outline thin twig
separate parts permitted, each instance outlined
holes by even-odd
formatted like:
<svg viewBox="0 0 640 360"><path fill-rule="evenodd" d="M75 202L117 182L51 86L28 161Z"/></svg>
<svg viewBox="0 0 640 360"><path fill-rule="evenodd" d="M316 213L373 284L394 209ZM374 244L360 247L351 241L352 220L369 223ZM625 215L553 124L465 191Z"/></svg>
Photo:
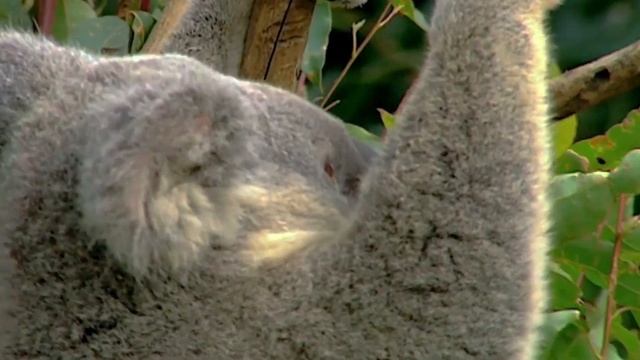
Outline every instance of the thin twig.
<svg viewBox="0 0 640 360"><path fill-rule="evenodd" d="M327 112L328 111L332 108L339 104L342 101L338 99L339 100L336 100L329 104L324 108Z"/></svg>
<svg viewBox="0 0 640 360"><path fill-rule="evenodd" d="M329 101L331 97L350 69L357 58L376 33L394 17L398 14L402 7L397 7L393 8L393 5L389 3L382 12L380 16L362 42L353 53L347 64L345 66L338 77L334 82L322 101L320 105L323 109Z"/></svg>
<svg viewBox="0 0 640 360"><path fill-rule="evenodd" d="M605 320L605 328L603 334L602 345L600 355L603 360L607 360L607 354L611 330L616 308L615 293L618 279L619 261L621 252L624 227L625 213L627 206L628 194L621 194L618 209L618 216L616 220L615 239L611 269L609 276L609 281Z"/></svg>

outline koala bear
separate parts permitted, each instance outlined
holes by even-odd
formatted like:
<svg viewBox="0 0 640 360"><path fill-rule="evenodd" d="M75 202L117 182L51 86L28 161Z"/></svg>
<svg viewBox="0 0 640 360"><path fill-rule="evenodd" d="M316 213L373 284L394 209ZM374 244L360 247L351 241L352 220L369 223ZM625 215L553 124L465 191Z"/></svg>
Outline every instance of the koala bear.
<svg viewBox="0 0 640 360"><path fill-rule="evenodd" d="M430 52L383 151L370 165L370 154L350 138L339 121L294 94L262 84L236 79L186 56L173 54L124 58L97 57L26 34L0 32L0 108L3 144L0 156L0 318L0 352L2 358L317 359L533 359L537 332L545 302L544 274L548 216L545 195L548 178L545 14L548 0L445 0L437 2L429 35Z"/></svg>

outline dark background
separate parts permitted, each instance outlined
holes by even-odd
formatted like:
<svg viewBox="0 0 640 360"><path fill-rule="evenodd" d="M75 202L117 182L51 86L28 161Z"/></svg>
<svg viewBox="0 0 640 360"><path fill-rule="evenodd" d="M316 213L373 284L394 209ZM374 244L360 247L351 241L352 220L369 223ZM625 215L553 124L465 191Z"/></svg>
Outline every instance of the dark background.
<svg viewBox="0 0 640 360"><path fill-rule="evenodd" d="M377 33L371 42L357 60L332 99L342 101L330 110L345 121L364 126L378 134L382 127L377 108L382 108L390 112L394 112L416 73L424 53L427 49L423 31L405 17L398 16ZM565 0L562 6L553 12L549 21L554 57L561 69L566 70L587 63L640 39L640 0ZM349 59L351 52L351 24L364 18L368 20L359 33L362 40L386 4L386 0L370 0L364 7L353 10L334 10L334 30L330 37L325 70L325 89L329 86ZM640 106L640 91L635 91L612 100L580 114L577 140L590 137L602 133L612 125L622 120L628 111ZM433 1L425 0L413 0L429 20Z"/></svg>

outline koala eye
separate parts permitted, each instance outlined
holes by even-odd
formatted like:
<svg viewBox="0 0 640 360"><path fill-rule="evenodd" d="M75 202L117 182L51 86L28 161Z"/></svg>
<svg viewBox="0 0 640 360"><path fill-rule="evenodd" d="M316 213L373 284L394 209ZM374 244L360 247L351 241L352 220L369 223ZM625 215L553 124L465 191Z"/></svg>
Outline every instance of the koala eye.
<svg viewBox="0 0 640 360"><path fill-rule="evenodd" d="M334 179L335 179L335 170L333 166L329 161L325 161L324 165L324 169L325 173L329 178Z"/></svg>

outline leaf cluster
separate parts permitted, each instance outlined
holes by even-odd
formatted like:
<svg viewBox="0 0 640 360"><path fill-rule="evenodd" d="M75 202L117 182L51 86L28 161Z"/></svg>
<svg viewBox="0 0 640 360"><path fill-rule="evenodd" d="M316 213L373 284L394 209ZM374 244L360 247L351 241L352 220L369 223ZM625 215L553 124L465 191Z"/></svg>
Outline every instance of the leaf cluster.
<svg viewBox="0 0 640 360"><path fill-rule="evenodd" d="M153 27L160 18L164 4L164 0L97 0L90 1L76 0L39 1L31 0L1 0L0 5L0 26L7 26L28 31L35 30L51 37L59 43L81 47L94 53L112 55L126 55L140 51ZM43 24L51 24L51 28L43 28Z"/></svg>

